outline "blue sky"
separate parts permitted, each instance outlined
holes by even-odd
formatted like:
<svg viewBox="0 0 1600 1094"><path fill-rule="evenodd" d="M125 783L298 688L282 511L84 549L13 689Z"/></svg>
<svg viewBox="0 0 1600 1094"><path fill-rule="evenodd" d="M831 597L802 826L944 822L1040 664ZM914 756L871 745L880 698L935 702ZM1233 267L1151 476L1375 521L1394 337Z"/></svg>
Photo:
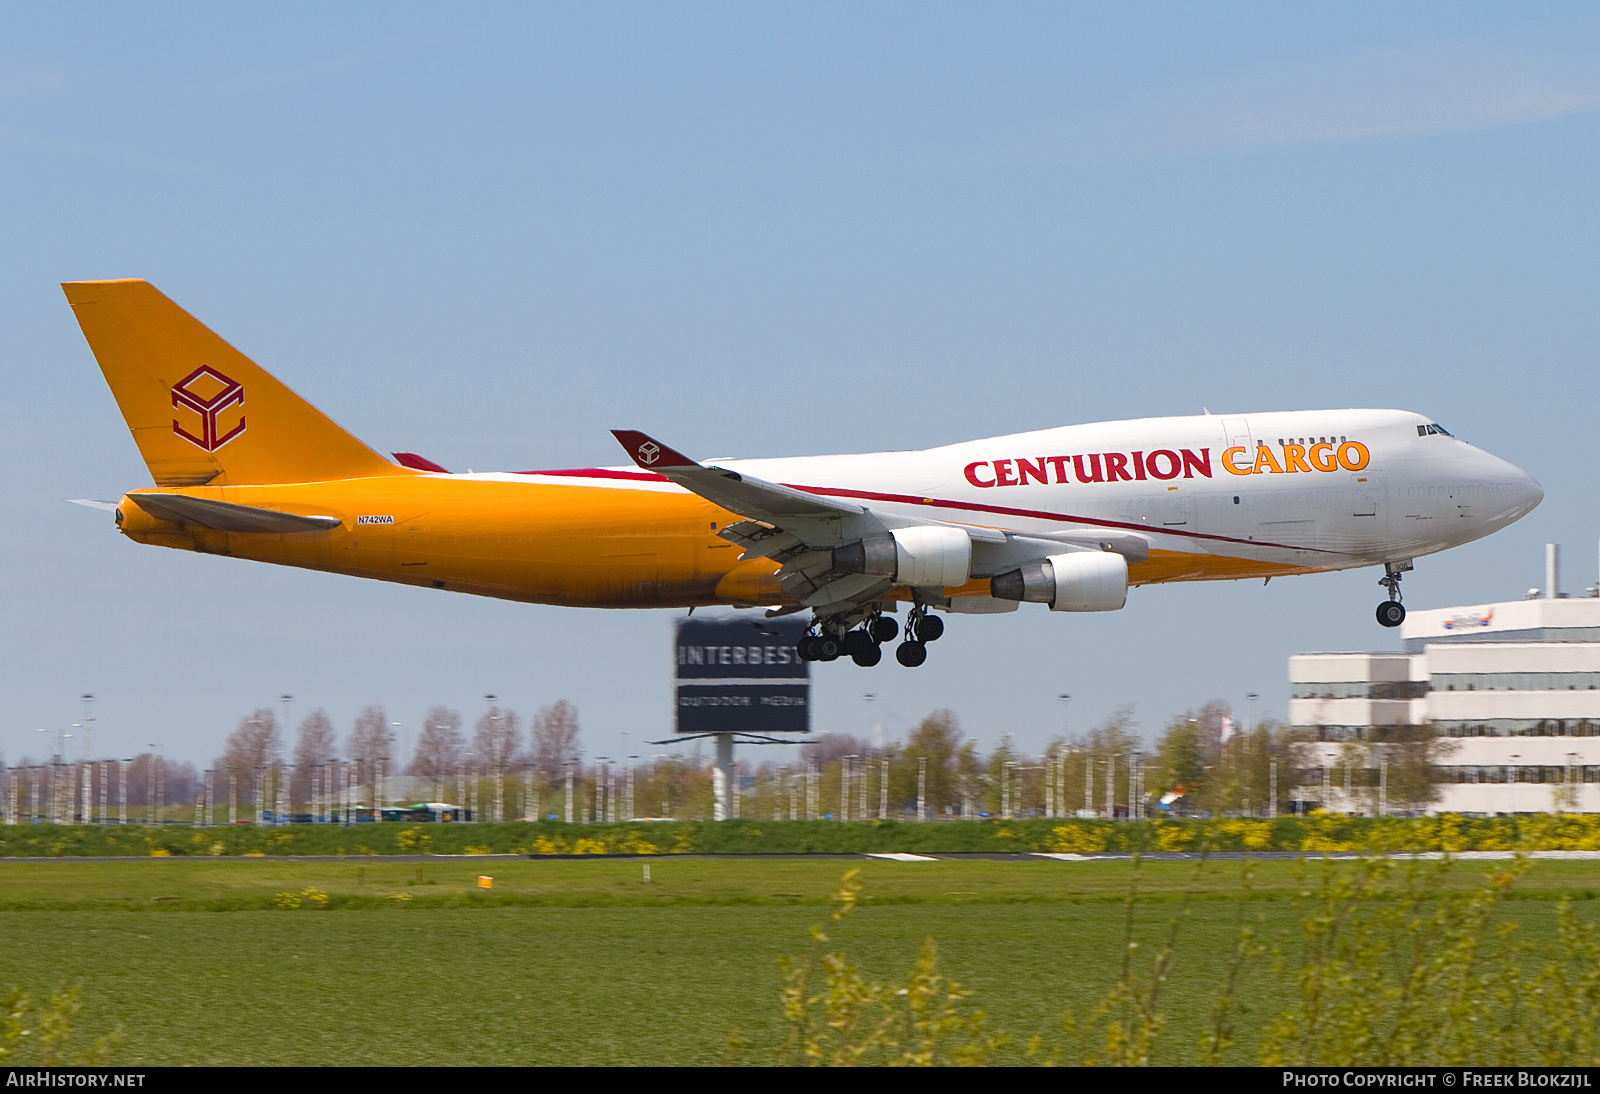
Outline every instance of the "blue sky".
<svg viewBox="0 0 1600 1094"><path fill-rule="evenodd" d="M1417 564L1407 602L1429 607L1513 597L1542 582L1542 542L1564 543L1568 591L1595 580L1596 185L1600 167L1600 15L1587 5L918 5L140 5L0 6L0 452L5 457L0 752L11 760L78 715L77 694L95 691L104 750L124 754L155 740L184 759L209 760L238 717L286 692L329 710L341 728L369 701L411 726L435 702L476 714L492 691L525 713L562 697L578 705L592 753L667 731L671 612L599 612L515 605L139 547L63 497L114 497L149 480L56 285L66 279L143 276L379 450L416 450L452 468L516 469L618 462L610 427L642 428L695 455L744 457L914 447L1082 421L1214 411L1386 405L1419 411L1536 475L1548 492L1542 508L1499 536ZM941 706L986 744L1008 731L1030 749L1061 728L1063 691L1078 729L1129 703L1147 733L1214 696L1282 715L1289 652L1393 646L1372 622L1375 572L1142 590L1116 616L957 618L921 672L836 664L816 670L816 728L863 732L869 690L891 736Z"/></svg>

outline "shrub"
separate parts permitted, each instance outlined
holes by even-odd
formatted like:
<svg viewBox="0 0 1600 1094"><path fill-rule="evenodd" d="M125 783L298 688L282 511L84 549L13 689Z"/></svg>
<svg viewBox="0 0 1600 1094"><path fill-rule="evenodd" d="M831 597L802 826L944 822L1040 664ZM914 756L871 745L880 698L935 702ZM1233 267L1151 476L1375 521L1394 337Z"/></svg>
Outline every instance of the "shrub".
<svg viewBox="0 0 1600 1094"><path fill-rule="evenodd" d="M0 1001L0 1064L11 1066L102 1066L108 1062L122 1038L120 1031L114 1031L75 1052L69 1051L72 1034L72 1022L81 1007L77 992L55 992L50 995L47 1004L41 1007L26 993L18 989L11 992Z"/></svg>

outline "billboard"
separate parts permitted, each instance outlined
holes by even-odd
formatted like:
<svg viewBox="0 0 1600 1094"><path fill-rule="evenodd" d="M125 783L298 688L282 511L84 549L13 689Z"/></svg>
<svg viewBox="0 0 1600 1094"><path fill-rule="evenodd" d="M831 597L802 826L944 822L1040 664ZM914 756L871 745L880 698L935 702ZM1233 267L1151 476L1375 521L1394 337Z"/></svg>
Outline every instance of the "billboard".
<svg viewBox="0 0 1600 1094"><path fill-rule="evenodd" d="M674 652L676 733L682 734L715 733L785 734L810 732L809 664L799 658L796 647L810 623L807 615L770 620L758 615L734 615L703 619L685 618L676 623Z"/></svg>

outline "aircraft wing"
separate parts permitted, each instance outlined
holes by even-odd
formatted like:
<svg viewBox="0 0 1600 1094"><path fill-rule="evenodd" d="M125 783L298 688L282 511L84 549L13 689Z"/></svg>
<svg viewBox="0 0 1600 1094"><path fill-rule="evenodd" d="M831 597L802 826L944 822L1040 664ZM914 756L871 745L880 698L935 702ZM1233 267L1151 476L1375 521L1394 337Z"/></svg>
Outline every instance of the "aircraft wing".
<svg viewBox="0 0 1600 1094"><path fill-rule="evenodd" d="M688 490L730 511L752 519L782 524L783 518L804 517L838 517L865 513L864 507L846 501L819 496L722 468L700 464L638 431L612 430L613 434L640 468L657 473Z"/></svg>
<svg viewBox="0 0 1600 1094"><path fill-rule="evenodd" d="M232 532L294 533L326 530L339 527L343 521L334 516L305 516L185 495L152 493L129 494L130 500L158 519Z"/></svg>
<svg viewBox="0 0 1600 1094"><path fill-rule="evenodd" d="M894 582L886 577L838 571L834 568L831 549L847 539L846 525L858 539L867 527L881 531L881 523L864 507L848 501L816 495L720 467L700 464L641 432L616 429L614 435L640 468L659 474L687 490L744 518L718 531L718 535L743 548L742 559L769 558L781 565L777 575L784 590L805 606L821 611L843 611L868 603L891 588Z"/></svg>

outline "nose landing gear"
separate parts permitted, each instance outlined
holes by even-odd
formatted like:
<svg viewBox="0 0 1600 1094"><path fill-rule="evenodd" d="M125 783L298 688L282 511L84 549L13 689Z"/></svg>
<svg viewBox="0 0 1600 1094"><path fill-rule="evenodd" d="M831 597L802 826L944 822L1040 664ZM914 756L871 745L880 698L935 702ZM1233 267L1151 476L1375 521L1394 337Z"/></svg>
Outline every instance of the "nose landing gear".
<svg viewBox="0 0 1600 1094"><path fill-rule="evenodd" d="M1377 605L1375 614L1378 623L1387 628L1399 627L1406 618L1406 610L1401 601L1401 575L1413 568L1410 560L1385 563L1385 575L1378 583L1388 591L1390 599Z"/></svg>

